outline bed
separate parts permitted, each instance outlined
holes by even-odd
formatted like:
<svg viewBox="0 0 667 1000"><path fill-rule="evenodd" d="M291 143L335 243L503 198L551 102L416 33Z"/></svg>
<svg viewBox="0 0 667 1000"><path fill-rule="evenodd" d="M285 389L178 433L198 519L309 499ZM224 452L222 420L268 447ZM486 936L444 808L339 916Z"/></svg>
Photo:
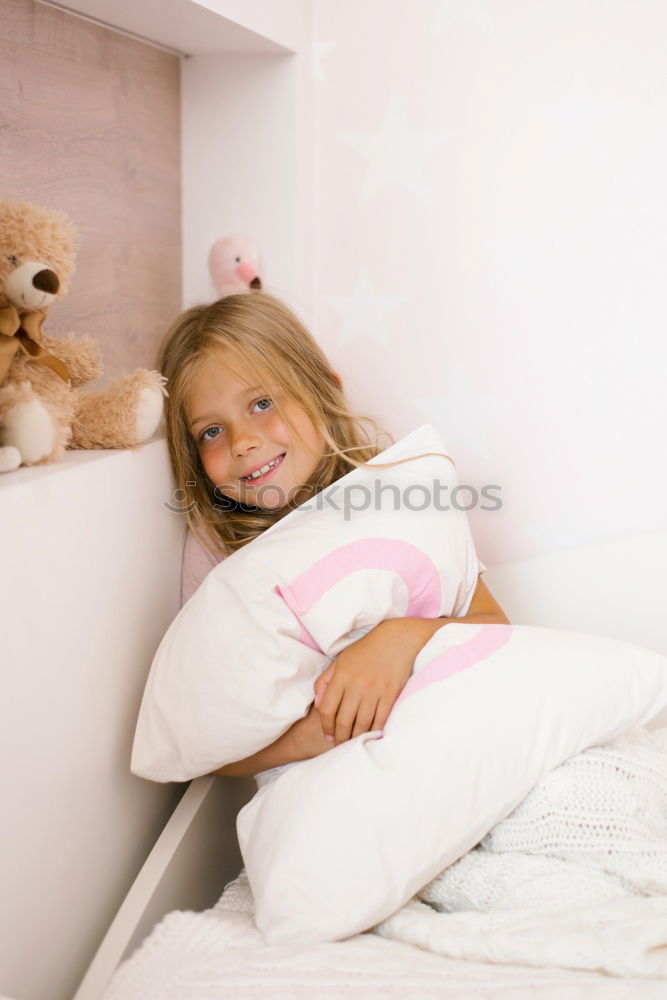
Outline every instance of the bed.
<svg viewBox="0 0 667 1000"><path fill-rule="evenodd" d="M75 1000L172 998L264 996L274 998L305 996L358 998L376 996L425 997L517 997L664 998L665 980L621 978L599 973L454 960L367 933L338 942L308 947L264 946L252 920L252 899L243 870L234 828L236 813L255 791L253 780L206 776L192 781L161 833L108 930L76 993ZM667 533L653 533L588 545L491 568L484 579L513 622L595 632L667 652L667 623L664 615L660 568L667 554ZM648 728L667 726L664 712Z"/></svg>

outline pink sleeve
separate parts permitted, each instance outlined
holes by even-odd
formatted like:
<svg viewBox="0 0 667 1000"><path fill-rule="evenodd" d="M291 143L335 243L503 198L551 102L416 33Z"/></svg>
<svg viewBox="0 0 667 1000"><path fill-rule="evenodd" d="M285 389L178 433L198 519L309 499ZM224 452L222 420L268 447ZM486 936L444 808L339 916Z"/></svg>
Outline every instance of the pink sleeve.
<svg viewBox="0 0 667 1000"><path fill-rule="evenodd" d="M182 565L181 588L181 607L188 601L211 570L221 562L224 557L218 558L201 545L194 534L188 529L185 542Z"/></svg>

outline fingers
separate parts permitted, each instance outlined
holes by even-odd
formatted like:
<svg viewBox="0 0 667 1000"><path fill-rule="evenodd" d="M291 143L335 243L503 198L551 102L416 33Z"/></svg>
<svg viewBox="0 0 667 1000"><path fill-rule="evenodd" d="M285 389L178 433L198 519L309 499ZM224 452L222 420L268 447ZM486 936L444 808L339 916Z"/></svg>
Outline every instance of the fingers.
<svg viewBox="0 0 667 1000"><path fill-rule="evenodd" d="M325 695L319 707L323 730L327 739L337 746L351 738L353 727L360 708L359 695L350 690L345 690L342 685L333 681L329 686ZM366 717L362 715L362 721Z"/></svg>
<svg viewBox="0 0 667 1000"><path fill-rule="evenodd" d="M339 702L335 713L330 714L325 705L325 715L323 719L323 728L328 739L333 731L335 747L359 735L370 731L374 728L383 728L372 725L380 710L380 703L372 696L360 702L357 695L352 692L345 692ZM390 702L382 707L381 718L386 719L390 709ZM322 705L319 711L322 717Z"/></svg>
<svg viewBox="0 0 667 1000"><path fill-rule="evenodd" d="M383 730L393 707L393 705L396 699L387 698L385 697L378 702L373 722L369 731Z"/></svg>
<svg viewBox="0 0 667 1000"><path fill-rule="evenodd" d="M330 682L335 670L336 662L334 659L329 665L319 676L315 682L316 686L323 681L328 684Z"/></svg>
<svg viewBox="0 0 667 1000"><path fill-rule="evenodd" d="M321 702L326 692L328 685L325 681L321 681L316 682L316 693L314 703L316 708L319 708Z"/></svg>
<svg viewBox="0 0 667 1000"><path fill-rule="evenodd" d="M315 706L319 711L323 731L326 738L336 746L363 733L384 729L385 725L400 691L390 693L378 698L369 691L346 688L342 677L335 677L332 664L316 682L317 694L315 700ZM327 684L324 680L326 674L332 679Z"/></svg>
<svg viewBox="0 0 667 1000"><path fill-rule="evenodd" d="M344 694L344 690L341 684L337 683L335 678L328 686L319 705L319 710L323 732L329 741L333 742L335 737L335 729L337 713Z"/></svg>
<svg viewBox="0 0 667 1000"><path fill-rule="evenodd" d="M357 696L350 692L346 692L338 708L335 719L335 727L334 732L335 736L334 745L337 746L346 741L350 738L356 715L358 710L359 704Z"/></svg>
<svg viewBox="0 0 667 1000"><path fill-rule="evenodd" d="M377 707L379 703L376 699L372 698L361 703L358 707L355 721L351 736L353 738L363 733L371 731L373 720L376 714Z"/></svg>
<svg viewBox="0 0 667 1000"><path fill-rule="evenodd" d="M319 707L321 701L333 676L335 665L335 660L326 669L316 680L314 686L316 694L315 701L315 706Z"/></svg>

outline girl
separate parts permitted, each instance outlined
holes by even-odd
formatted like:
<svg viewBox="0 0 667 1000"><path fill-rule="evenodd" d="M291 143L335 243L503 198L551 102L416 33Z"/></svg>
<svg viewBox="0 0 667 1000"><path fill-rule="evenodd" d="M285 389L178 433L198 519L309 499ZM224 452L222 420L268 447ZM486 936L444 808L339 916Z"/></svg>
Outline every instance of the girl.
<svg viewBox="0 0 667 1000"><path fill-rule="evenodd" d="M297 316L275 297L257 290L190 308L173 323L161 348L157 367L167 379L169 395L165 402L166 434L176 486L187 499L183 512L189 529L184 554L182 601L186 601L207 573L228 554L247 544L301 503L389 446L394 441L373 419L351 412L343 394L341 379ZM383 728L392 707L410 676L415 658L428 639L451 619L398 618L384 621L344 649L317 680L311 710L275 742L250 757L211 772L226 775L246 775L316 756L358 734ZM505 615L480 578L468 612L457 621L509 623ZM363 423L370 424L376 433L372 439Z"/></svg>

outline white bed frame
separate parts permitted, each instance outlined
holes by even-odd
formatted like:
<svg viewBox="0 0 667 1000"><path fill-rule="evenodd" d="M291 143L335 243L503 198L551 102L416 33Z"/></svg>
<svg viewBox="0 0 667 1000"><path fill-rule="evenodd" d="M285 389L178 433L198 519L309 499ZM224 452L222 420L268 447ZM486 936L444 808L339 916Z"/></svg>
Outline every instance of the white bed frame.
<svg viewBox="0 0 667 1000"><path fill-rule="evenodd" d="M116 915L73 1000L98 1000L119 962L131 954L165 914L175 909L200 911L213 906L221 894L226 883L237 876L242 866L234 822L237 813L256 791L255 780L216 777L208 775L192 781L164 828Z"/></svg>
<svg viewBox="0 0 667 1000"><path fill-rule="evenodd" d="M667 560L667 531L583 546L492 568L485 575L485 581L513 623L540 625L597 633L633 642L667 653L667 617L661 568ZM242 865L235 833L235 818L239 808L255 793L253 780L208 777L192 781L154 846L102 942L73 1000L97 1000L121 960L132 953L163 915L173 909L202 910L214 904L228 881L237 875ZM667 724L667 712L652 721L651 728Z"/></svg>

